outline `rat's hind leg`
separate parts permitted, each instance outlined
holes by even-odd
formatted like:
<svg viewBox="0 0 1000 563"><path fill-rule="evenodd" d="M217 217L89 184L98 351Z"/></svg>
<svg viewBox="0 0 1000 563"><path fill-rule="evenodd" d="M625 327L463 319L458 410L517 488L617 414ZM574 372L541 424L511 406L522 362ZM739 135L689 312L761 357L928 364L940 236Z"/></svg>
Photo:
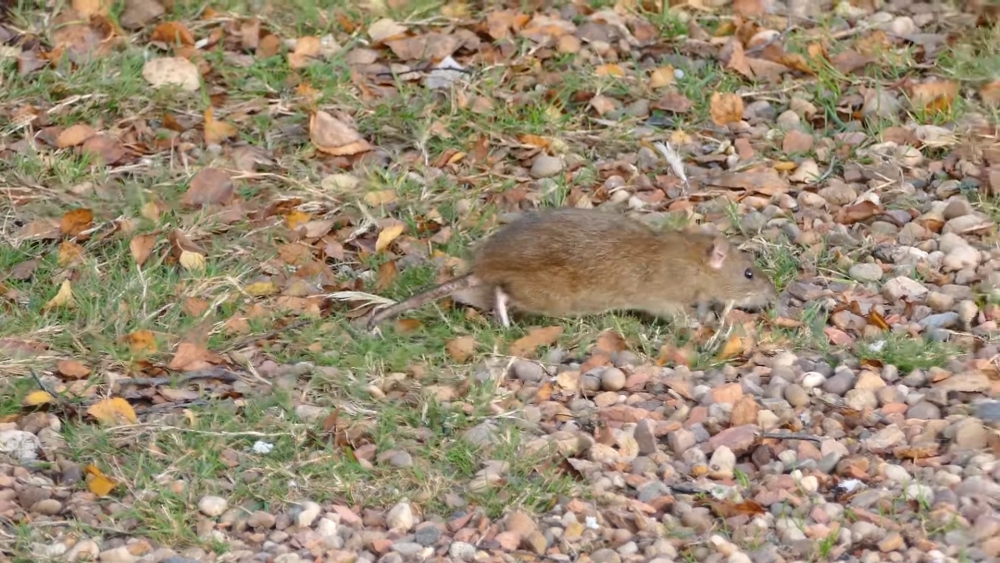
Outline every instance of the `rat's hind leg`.
<svg viewBox="0 0 1000 563"><path fill-rule="evenodd" d="M509 302L509 296L498 286L494 287L495 303L495 312L503 327L508 328L510 325L507 306Z"/></svg>

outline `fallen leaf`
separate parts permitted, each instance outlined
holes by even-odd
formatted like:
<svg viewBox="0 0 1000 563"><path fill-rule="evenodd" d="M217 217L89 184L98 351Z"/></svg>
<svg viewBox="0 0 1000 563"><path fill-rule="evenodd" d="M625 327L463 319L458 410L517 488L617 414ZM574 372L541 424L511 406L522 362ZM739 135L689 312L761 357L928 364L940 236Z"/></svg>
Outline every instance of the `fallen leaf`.
<svg viewBox="0 0 1000 563"><path fill-rule="evenodd" d="M511 356L526 358L530 358L539 347L554 344L563 331L563 327L559 326L550 326L546 327L535 328L529 331L527 335L516 340L510 345L509 352Z"/></svg>
<svg viewBox="0 0 1000 563"><path fill-rule="evenodd" d="M129 402L120 397L114 397L99 401L88 408L87 413L102 423L107 424L118 424L129 423L134 424L138 422L137 416Z"/></svg>
<svg viewBox="0 0 1000 563"><path fill-rule="evenodd" d="M91 493L98 497L105 497L114 489L117 484L115 481L106 476L94 465L86 465L85 472L90 476L87 480L87 486Z"/></svg>
<svg viewBox="0 0 1000 563"><path fill-rule="evenodd" d="M79 208L67 212L63 215L60 225L60 229L63 235L71 237L75 237L90 228L93 221L93 213L91 209Z"/></svg>
<svg viewBox="0 0 1000 563"><path fill-rule="evenodd" d="M424 60L441 61L451 56L462 44L462 40L455 35L432 32L410 38L389 40L385 43L397 57L405 61Z"/></svg>
<svg viewBox="0 0 1000 563"><path fill-rule="evenodd" d="M200 271L204 270L206 263L205 255L195 252L186 250L182 250L180 254L179 261L183 268L189 271Z"/></svg>
<svg viewBox="0 0 1000 563"><path fill-rule="evenodd" d="M174 45L178 44L186 46L193 46L195 42L194 36L183 23L174 21L167 21L156 26L151 34L150 40L165 43L169 45Z"/></svg>
<svg viewBox="0 0 1000 563"><path fill-rule="evenodd" d="M376 242L375 249L376 252L380 252L387 248L403 231L405 227L404 223L400 221L394 221L380 231Z"/></svg>
<svg viewBox="0 0 1000 563"><path fill-rule="evenodd" d="M720 171L707 176L704 180L704 184L732 189L744 189L754 193L758 193L770 196L787 192L790 187L789 182L783 178L772 168L756 168L737 172L729 171Z"/></svg>
<svg viewBox="0 0 1000 563"><path fill-rule="evenodd" d="M366 193L363 199L368 206L376 207L393 203L398 199L395 190L379 190L377 191L373 191Z"/></svg>
<svg viewBox="0 0 1000 563"><path fill-rule="evenodd" d="M724 501L706 500L704 502L718 518L728 519L737 516L752 516L764 514L767 512L766 508L755 500L746 500L739 502L728 500Z"/></svg>
<svg viewBox="0 0 1000 563"><path fill-rule="evenodd" d="M273 34L265 34L260 40L255 53L258 58L265 59L275 56L281 51L282 45L281 39L277 36Z"/></svg>
<svg viewBox="0 0 1000 563"><path fill-rule="evenodd" d="M403 318L401 319L397 319L394 323L394 329L397 333L404 334L413 332L420 328L423 324L419 319Z"/></svg>
<svg viewBox="0 0 1000 563"><path fill-rule="evenodd" d="M235 187L230 175L226 171L211 167L206 167L199 171L192 179L188 189L182 200L185 205L194 206L201 206L213 204L219 204L226 205L232 202L235 194Z"/></svg>
<svg viewBox="0 0 1000 563"><path fill-rule="evenodd" d="M651 105L652 108L679 114L687 113L693 106L693 102L684 95L674 91L669 91Z"/></svg>
<svg viewBox="0 0 1000 563"><path fill-rule="evenodd" d="M832 326L826 326L823 330L831 344L840 345L850 345L854 340L844 331Z"/></svg>
<svg viewBox="0 0 1000 563"><path fill-rule="evenodd" d="M23 406L31 407L49 403L54 401L54 397L46 391L41 390L37 390L26 395L22 402Z"/></svg>
<svg viewBox="0 0 1000 563"><path fill-rule="evenodd" d="M995 79L981 87L980 91L980 95L985 105L992 106L996 106L1000 105L1000 79Z"/></svg>
<svg viewBox="0 0 1000 563"><path fill-rule="evenodd" d="M148 60L143 67L142 73L144 78L155 88L172 85L188 91L197 91L201 86L201 75L196 64L183 57L162 57Z"/></svg>
<svg viewBox="0 0 1000 563"><path fill-rule="evenodd" d="M719 126L724 126L730 123L738 122L742 120L744 109L743 99L738 95L731 93L714 92L711 97L710 106L710 112L713 122Z"/></svg>
<svg viewBox="0 0 1000 563"><path fill-rule="evenodd" d="M8 278L19 281L24 281L30 279L40 263L39 259L34 258L19 263L13 267L9 274Z"/></svg>
<svg viewBox="0 0 1000 563"><path fill-rule="evenodd" d="M835 222L846 225L850 225L870 218L881 212L880 206L874 202L866 200L853 205L844 206L838 209L835 214Z"/></svg>
<svg viewBox="0 0 1000 563"><path fill-rule="evenodd" d="M65 148L74 147L80 145L89 138L96 134L94 128L85 124L75 124L62 131L56 138L56 146L61 149Z"/></svg>
<svg viewBox="0 0 1000 563"><path fill-rule="evenodd" d="M182 342L178 344L176 353L168 365L169 368L175 370L188 371L207 368L211 366L210 360L215 359L213 354L207 350L204 346L190 342Z"/></svg>
<svg viewBox="0 0 1000 563"><path fill-rule="evenodd" d="M325 111L317 111L311 115L309 123L309 131L310 139L319 151L335 156L350 156L371 150L371 145L354 129Z"/></svg>
<svg viewBox="0 0 1000 563"><path fill-rule="evenodd" d="M62 283L59 290L55 296L43 306L43 312L56 307L73 307L75 303L70 282L67 278Z"/></svg>
<svg viewBox="0 0 1000 563"><path fill-rule="evenodd" d="M154 335L151 331L142 329L129 334L126 338L130 351L134 355L139 355L155 353L157 349Z"/></svg>
<svg viewBox="0 0 1000 563"><path fill-rule="evenodd" d="M608 63L606 64L598 65L595 69L596 76L606 76L621 77L625 76L625 71L620 65L612 63Z"/></svg>
<svg viewBox="0 0 1000 563"><path fill-rule="evenodd" d="M914 108L923 110L932 113L937 113L949 111L955 98L958 93L958 84L953 81L933 81L914 85L911 90L910 96L911 102Z"/></svg>
<svg viewBox="0 0 1000 563"><path fill-rule="evenodd" d="M235 135L238 131L237 127L229 123L215 120L212 107L208 107L205 111L204 116L204 135L206 144L221 144L221 142Z"/></svg>
<svg viewBox="0 0 1000 563"><path fill-rule="evenodd" d="M447 341L445 347L448 354L455 362L463 363L473 356L475 349L476 342L474 337L470 335L464 335Z"/></svg>
<svg viewBox="0 0 1000 563"><path fill-rule="evenodd" d="M675 68L669 65L664 67L660 67L653 70L650 76L650 87L656 89L666 87L672 85L675 80Z"/></svg>
<svg viewBox="0 0 1000 563"><path fill-rule="evenodd" d="M743 337L736 335L734 335L728 339L723 347L718 353L717 358L721 360L728 359L738 356L744 351L746 344Z"/></svg>
<svg viewBox="0 0 1000 563"><path fill-rule="evenodd" d="M92 16L107 16L114 0L73 0L71 4L72 8L78 12L84 17L89 18Z"/></svg>
<svg viewBox="0 0 1000 563"><path fill-rule="evenodd" d="M200 317L208 310L210 303L204 299L196 297L186 297L183 302L181 308L187 315L195 318Z"/></svg>
<svg viewBox="0 0 1000 563"><path fill-rule="evenodd" d="M599 335L596 344L596 350L609 354L626 350L628 346L624 338L619 332L611 330L606 330Z"/></svg>
<svg viewBox="0 0 1000 563"><path fill-rule="evenodd" d="M90 156L94 161L95 164L104 165L112 165L118 163L126 154L125 147L116 139L104 134L96 134L89 137L84 141L79 150L81 154Z"/></svg>
<svg viewBox="0 0 1000 563"><path fill-rule="evenodd" d="M321 50L321 42L319 38L312 36L304 36L297 39L294 50L287 55L289 66L294 69L300 69L305 67L318 58Z"/></svg>
<svg viewBox="0 0 1000 563"><path fill-rule="evenodd" d="M866 66L875 60L873 57L867 56L854 51L844 51L833 56L830 60L831 65L843 74L849 74Z"/></svg>
<svg viewBox="0 0 1000 563"><path fill-rule="evenodd" d="M56 367L59 373L64 377L70 379L81 379L87 377L91 372L90 368L76 360L60 360Z"/></svg>
<svg viewBox="0 0 1000 563"><path fill-rule="evenodd" d="M258 297L277 294L280 290L273 281L259 281L247 285L244 289L248 294L254 297Z"/></svg>
<svg viewBox="0 0 1000 563"><path fill-rule="evenodd" d="M19 241L30 240L50 240L60 238L63 234L61 228L61 221L54 219L38 219L27 224L19 230L16 237Z"/></svg>
<svg viewBox="0 0 1000 563"><path fill-rule="evenodd" d="M57 256L57 263L59 266L64 268L69 266L82 260L84 254L84 250L82 246L72 241L67 240L60 243Z"/></svg>
<svg viewBox="0 0 1000 563"><path fill-rule="evenodd" d="M156 236L152 234L145 234L134 236L130 242L130 251L137 265L142 266L148 259L154 247L156 240Z"/></svg>
<svg viewBox="0 0 1000 563"><path fill-rule="evenodd" d="M407 27L400 24L389 18L382 18L372 23L368 28L368 32L373 44L378 44L390 40L402 38L407 33Z"/></svg>

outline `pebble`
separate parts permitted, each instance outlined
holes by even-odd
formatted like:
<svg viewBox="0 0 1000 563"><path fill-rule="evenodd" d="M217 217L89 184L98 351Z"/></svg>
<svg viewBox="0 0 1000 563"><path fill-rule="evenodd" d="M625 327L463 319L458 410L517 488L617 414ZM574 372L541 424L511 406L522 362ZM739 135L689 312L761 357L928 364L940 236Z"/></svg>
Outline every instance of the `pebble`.
<svg viewBox="0 0 1000 563"><path fill-rule="evenodd" d="M543 154L539 154L533 161L530 171L531 176L537 179L553 177L562 172L564 166L563 161L559 157Z"/></svg>
<svg viewBox="0 0 1000 563"><path fill-rule="evenodd" d="M857 263L850 267L848 274L851 278L863 283L874 282L881 280L883 274L882 269L878 264L870 263Z"/></svg>
<svg viewBox="0 0 1000 563"><path fill-rule="evenodd" d="M211 517L216 517L222 514L228 508L228 504L227 500L221 497L210 495L208 495L201 498L198 504L199 511L205 515Z"/></svg>
<svg viewBox="0 0 1000 563"><path fill-rule="evenodd" d="M522 359L517 359L511 364L510 371L514 378L529 383L536 383L541 381L545 375L544 369L539 363Z"/></svg>
<svg viewBox="0 0 1000 563"><path fill-rule="evenodd" d="M386 515L385 520L389 529L398 531L407 532L412 529L415 523L415 518L411 507L409 503L404 501L397 504L390 509Z"/></svg>
<svg viewBox="0 0 1000 563"><path fill-rule="evenodd" d="M625 387L626 381L626 375L622 370L614 367L611 367L604 370L601 375L601 388L606 391L619 391Z"/></svg>

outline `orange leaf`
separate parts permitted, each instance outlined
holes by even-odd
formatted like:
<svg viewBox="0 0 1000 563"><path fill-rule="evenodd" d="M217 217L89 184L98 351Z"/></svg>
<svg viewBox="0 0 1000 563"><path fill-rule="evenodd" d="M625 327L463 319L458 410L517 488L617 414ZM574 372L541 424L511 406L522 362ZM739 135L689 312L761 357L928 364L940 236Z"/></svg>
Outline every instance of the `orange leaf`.
<svg viewBox="0 0 1000 563"><path fill-rule="evenodd" d="M92 210L84 208L79 208L67 212L63 215L60 226L61 231L65 236L75 237L90 227L93 220L93 214Z"/></svg>
<svg viewBox="0 0 1000 563"><path fill-rule="evenodd" d="M730 123L738 122L742 120L744 109L743 99L738 94L728 93L714 92L711 97L710 106L710 112L713 122L719 126L724 126Z"/></svg>
<svg viewBox="0 0 1000 563"><path fill-rule="evenodd" d="M84 251L83 247L72 241L67 241L61 242L58 249L57 262L60 267L66 267L82 259Z"/></svg>
<svg viewBox="0 0 1000 563"><path fill-rule="evenodd" d="M194 206L201 206L213 204L227 205L233 200L235 193L234 184L228 172L217 168L207 167L199 171L192 179L189 187L182 200L185 205Z"/></svg>
<svg viewBox="0 0 1000 563"><path fill-rule="evenodd" d="M296 42L295 50L287 56L289 64L293 69L300 69L311 63L320 53L321 47L321 43L319 38L312 36L305 36L299 38Z"/></svg>
<svg viewBox="0 0 1000 563"><path fill-rule="evenodd" d="M147 353L155 353L157 348L154 336L152 332L148 330L138 330L126 336L130 350L133 355L139 355Z"/></svg>
<svg viewBox="0 0 1000 563"><path fill-rule="evenodd" d="M535 328L529 331L527 335L517 340L510 345L510 355L518 357L530 357L539 347L554 344L563 331L563 327L559 326L551 326L545 327Z"/></svg>
<svg viewBox="0 0 1000 563"><path fill-rule="evenodd" d="M57 364L57 369L62 376L69 379L81 379L87 377L92 371L84 364L76 360L60 360Z"/></svg>
<svg viewBox="0 0 1000 563"><path fill-rule="evenodd" d="M108 495L113 490L117 483L113 480L106 476L94 465L87 465L84 469L86 473L91 475L87 482L88 488L93 494L99 497L103 497Z"/></svg>
<svg viewBox="0 0 1000 563"><path fill-rule="evenodd" d="M192 34L183 23L168 21L160 24L154 29L150 37L151 41L156 41L171 44L178 44L186 46L194 46L195 40Z"/></svg>
<svg viewBox="0 0 1000 563"><path fill-rule="evenodd" d="M96 134L94 128L85 124L75 124L62 131L56 138L56 144L57 148L65 148L77 146L83 143L89 138Z"/></svg>
<svg viewBox="0 0 1000 563"><path fill-rule="evenodd" d="M914 107L923 110L934 113L945 112L949 110L958 92L958 83L951 81L935 81L918 84L913 86L911 94L911 100Z"/></svg>
<svg viewBox="0 0 1000 563"><path fill-rule="evenodd" d="M233 136L238 132L238 128L231 124L221 121L214 120L213 107L208 107L204 113L204 135L206 143L216 145Z"/></svg>
<svg viewBox="0 0 1000 563"><path fill-rule="evenodd" d="M310 115L309 130L310 139L319 151L335 156L348 156L369 151L372 147L354 128L326 112L318 111Z"/></svg>
<svg viewBox="0 0 1000 563"><path fill-rule="evenodd" d="M447 341L445 348L449 356L457 362L462 363L466 362L474 354L476 342L474 337L470 335L465 335Z"/></svg>
<svg viewBox="0 0 1000 563"><path fill-rule="evenodd" d="M138 235L130 241L130 251L136 263L141 266L146 262L151 253L156 241L156 236L152 234L145 234L143 235Z"/></svg>

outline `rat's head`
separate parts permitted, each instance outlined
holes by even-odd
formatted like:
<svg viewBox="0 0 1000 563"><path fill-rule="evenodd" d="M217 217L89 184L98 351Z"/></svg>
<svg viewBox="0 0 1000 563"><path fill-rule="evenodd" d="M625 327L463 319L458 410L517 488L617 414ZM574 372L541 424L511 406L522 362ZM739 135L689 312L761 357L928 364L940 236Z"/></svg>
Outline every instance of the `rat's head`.
<svg viewBox="0 0 1000 563"><path fill-rule="evenodd" d="M713 273L712 278L718 281L709 293L709 297L721 302L734 301L734 306L745 309L758 309L765 308L777 298L777 293L772 281L755 265L752 254L736 249L722 236L707 239L704 258L709 269Z"/></svg>

